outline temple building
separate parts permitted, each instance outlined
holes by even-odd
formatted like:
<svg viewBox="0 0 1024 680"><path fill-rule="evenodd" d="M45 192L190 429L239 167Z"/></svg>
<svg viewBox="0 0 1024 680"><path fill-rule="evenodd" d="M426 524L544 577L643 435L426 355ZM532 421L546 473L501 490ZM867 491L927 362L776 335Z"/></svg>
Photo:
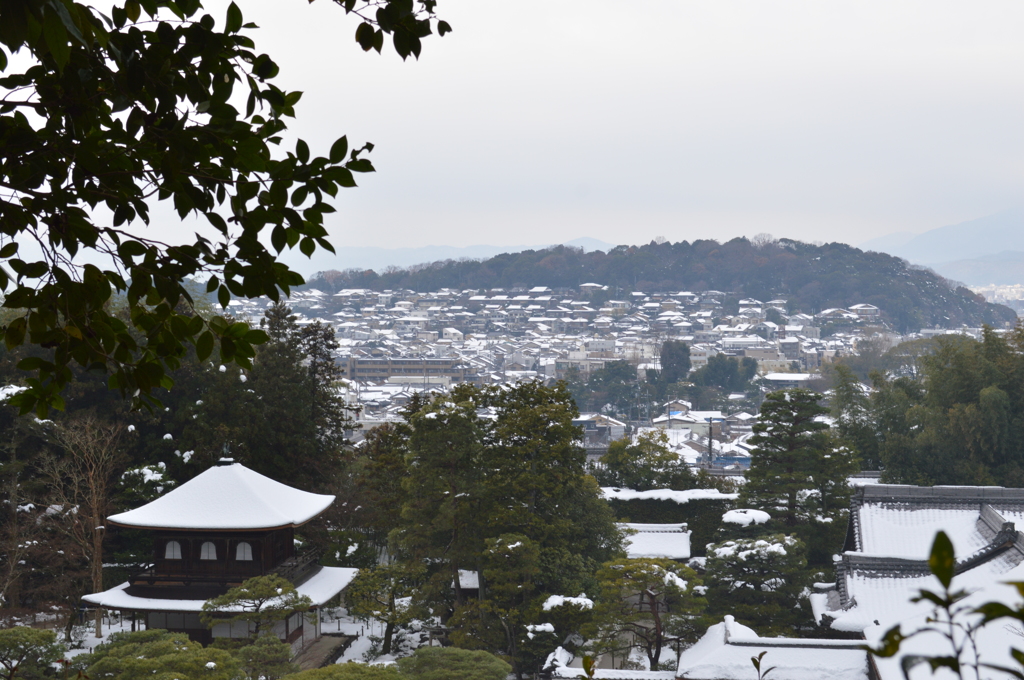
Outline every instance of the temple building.
<svg viewBox="0 0 1024 680"><path fill-rule="evenodd" d="M134 613L143 618L147 627L186 632L191 639L207 644L214 637L249 637L246 623L219 623L210 630L199 621L203 603L254 576L277 574L285 578L313 602L313 615L299 613L277 624L274 632L297 650L321 636L320 619L314 612L339 594L355 577L357 569L319 566L316 551L297 552L294 537L295 529L320 515L335 501L335 496L308 493L274 481L225 457L215 466L150 503L130 511L107 517L108 525L151 531L154 547L151 565L110 590L85 596L83 601L100 607Z"/></svg>

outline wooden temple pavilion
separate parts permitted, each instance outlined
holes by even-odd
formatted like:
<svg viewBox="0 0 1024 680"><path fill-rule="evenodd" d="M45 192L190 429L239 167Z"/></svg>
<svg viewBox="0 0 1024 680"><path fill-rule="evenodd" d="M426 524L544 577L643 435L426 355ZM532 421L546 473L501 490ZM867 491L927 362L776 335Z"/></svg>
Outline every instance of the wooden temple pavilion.
<svg viewBox="0 0 1024 680"><path fill-rule="evenodd" d="M151 531L154 539L152 564L113 589L85 596L83 601L105 608L132 612L143 617L147 627L185 632L193 639L207 644L214 637L248 637L249 631L245 623L222 623L209 629L200 622L199 614L205 601L254 576L278 574L292 582L299 593L310 598L316 610L340 593L356 575L356 569L319 566L317 553L295 551L294 530L324 512L335 501L335 496L309 493L281 484L225 457L218 464L148 504L107 518L110 525ZM278 624L274 633L297 649L321 636L320 617L299 613Z"/></svg>

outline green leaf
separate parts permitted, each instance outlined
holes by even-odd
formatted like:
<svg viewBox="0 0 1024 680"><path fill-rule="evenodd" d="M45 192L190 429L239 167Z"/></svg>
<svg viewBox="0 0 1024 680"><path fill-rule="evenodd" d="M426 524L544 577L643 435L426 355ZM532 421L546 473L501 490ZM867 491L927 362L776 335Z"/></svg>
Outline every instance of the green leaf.
<svg viewBox="0 0 1024 680"><path fill-rule="evenodd" d="M196 354L200 362L205 361L212 353L214 345L214 336L210 331L206 331L198 337L196 344Z"/></svg>
<svg viewBox="0 0 1024 680"><path fill-rule="evenodd" d="M227 10L227 14L225 32L230 33L236 33L241 29L243 22L242 12L234 2L231 2Z"/></svg>
<svg viewBox="0 0 1024 680"><path fill-rule="evenodd" d="M269 341L269 336L265 331L258 329L251 329L245 334L244 339L247 343L254 344L264 344Z"/></svg>
<svg viewBox="0 0 1024 680"><path fill-rule="evenodd" d="M124 6L124 10L128 18L134 23L138 21L141 13L141 8L140 3L136 0L128 0Z"/></svg>
<svg viewBox="0 0 1024 680"><path fill-rule="evenodd" d="M451 26L446 21L440 20L437 25L438 35L443 37L446 34L452 32Z"/></svg>
<svg viewBox="0 0 1024 680"><path fill-rule="evenodd" d="M369 51L374 48L374 30L372 25L364 22L359 25L356 30L355 37L356 41L364 51Z"/></svg>
<svg viewBox="0 0 1024 680"><path fill-rule="evenodd" d="M331 146L329 157L331 163L341 163L345 158L348 148L347 136L342 136Z"/></svg>
<svg viewBox="0 0 1024 680"><path fill-rule="evenodd" d="M21 345L24 341L24 337L27 329L27 321L25 317L19 317L10 322L7 327L5 333L5 342L8 350Z"/></svg>
<svg viewBox="0 0 1024 680"><path fill-rule="evenodd" d="M19 246L17 242L12 242L3 246L0 250L0 258L6 259L12 256L17 253Z"/></svg>
<svg viewBox="0 0 1024 680"><path fill-rule="evenodd" d="M304 164L308 162L310 155L310 151L307 143L303 140L299 139L296 144L296 156L300 162Z"/></svg>
<svg viewBox="0 0 1024 680"><path fill-rule="evenodd" d="M70 56L70 48L66 29L61 19L54 10L48 8L44 14L43 29L43 35L47 46L57 65L59 71L63 71L63 67L68 63Z"/></svg>
<svg viewBox="0 0 1024 680"><path fill-rule="evenodd" d="M41 369L52 370L54 367L52 363L46 361L40 357L26 357L17 363L17 368L24 371L36 371Z"/></svg>
<svg viewBox="0 0 1024 680"><path fill-rule="evenodd" d="M937 577L944 587L948 589L952 580L955 569L955 558L953 545L945 532L939 531L935 537L928 561L929 569Z"/></svg>

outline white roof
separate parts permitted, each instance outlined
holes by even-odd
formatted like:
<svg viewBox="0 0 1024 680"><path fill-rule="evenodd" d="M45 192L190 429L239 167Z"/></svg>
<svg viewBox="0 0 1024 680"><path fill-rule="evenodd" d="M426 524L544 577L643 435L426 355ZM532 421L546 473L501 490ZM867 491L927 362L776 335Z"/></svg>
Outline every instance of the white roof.
<svg viewBox="0 0 1024 680"><path fill-rule="evenodd" d="M157 499L136 509L108 517L109 522L116 525L140 528L173 528L197 530L252 530L301 525L320 514L333 503L335 496L309 493L280 483L237 463L230 463L225 460Z"/></svg>
<svg viewBox="0 0 1024 680"><path fill-rule="evenodd" d="M479 589L479 573L475 571L459 570L459 584L461 589Z"/></svg>
<svg viewBox="0 0 1024 680"><path fill-rule="evenodd" d="M686 530L686 524L648 524L622 523L618 527L635 530L637 533L625 537L625 546L629 559L644 558L690 559L691 554L690 542L691 532Z"/></svg>
<svg viewBox="0 0 1024 680"><path fill-rule="evenodd" d="M176 611L199 612L207 600L192 600L151 598L139 597L126 593L130 582L125 582L109 590L84 596L83 601L110 609L117 609L143 611ZM310 598L315 606L323 605L349 585L358 573L358 568L322 567L314 575L296 587L297 592Z"/></svg>
<svg viewBox="0 0 1024 680"><path fill-rule="evenodd" d="M776 666L776 670L768 676L797 680L869 680L867 652L858 648L864 641L843 640L759 638L754 631L736 622L732 616L726 616L724 622L711 626L699 641L680 655L677 676L698 680L756 680L757 674L751 662L751 657L757 657L762 651L766 652L762 662L764 667Z"/></svg>
<svg viewBox="0 0 1024 680"><path fill-rule="evenodd" d="M942 530L951 538L958 556L967 556L985 546L988 542L978 529L979 511L977 506L968 506L956 508L906 508L893 504L865 503L857 510L863 544L862 551L867 554L919 560L927 559L937 531Z"/></svg>
<svg viewBox="0 0 1024 680"><path fill-rule="evenodd" d="M715 489L692 489L679 491L666 489L658 489L643 491L636 491L624 488L606 487L601 487L602 496L608 500L624 500L649 499L673 501L679 504L685 504L692 500L712 499L717 500L735 500L739 497L738 493L727 494Z"/></svg>

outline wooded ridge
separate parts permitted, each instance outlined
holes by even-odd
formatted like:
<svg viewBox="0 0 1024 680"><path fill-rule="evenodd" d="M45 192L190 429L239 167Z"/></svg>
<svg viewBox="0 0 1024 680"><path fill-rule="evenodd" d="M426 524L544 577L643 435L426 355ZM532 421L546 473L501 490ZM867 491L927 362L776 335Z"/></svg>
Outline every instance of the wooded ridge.
<svg viewBox="0 0 1024 680"><path fill-rule="evenodd" d="M500 255L484 260L442 261L404 269L394 268L382 274L371 271L320 272L308 284L325 292L354 287L382 290L409 289L426 292L443 288L480 289L533 287L574 288L588 281L609 286L615 296L637 291L719 290L763 300L786 297L790 312L816 313L824 309L867 303L877 306L896 331L905 332L936 326L947 327L991 325L1000 327L1017 319L1011 308L986 302L983 297L948 281L932 271L911 266L904 260L882 253L863 251L839 242L817 245L786 239L766 242L737 238L725 243L709 240L616 247L608 252L588 252L565 246Z"/></svg>

